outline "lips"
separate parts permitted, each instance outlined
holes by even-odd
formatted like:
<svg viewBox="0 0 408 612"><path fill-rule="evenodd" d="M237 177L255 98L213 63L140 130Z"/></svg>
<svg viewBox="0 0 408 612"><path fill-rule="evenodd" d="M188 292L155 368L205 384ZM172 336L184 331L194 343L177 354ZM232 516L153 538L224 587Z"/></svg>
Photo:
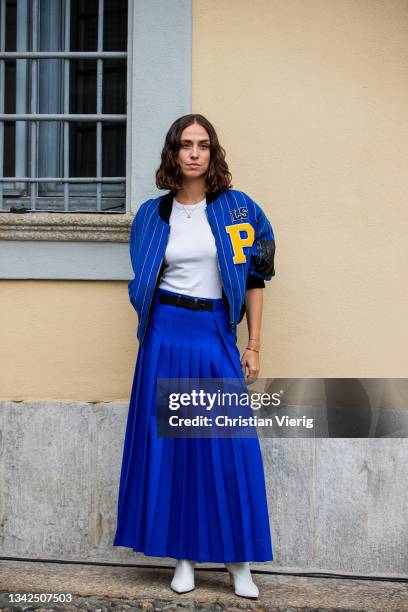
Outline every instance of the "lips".
<svg viewBox="0 0 408 612"><path fill-rule="evenodd" d="M201 167L197 164L189 164L188 167L192 168L196 168Z"/></svg>

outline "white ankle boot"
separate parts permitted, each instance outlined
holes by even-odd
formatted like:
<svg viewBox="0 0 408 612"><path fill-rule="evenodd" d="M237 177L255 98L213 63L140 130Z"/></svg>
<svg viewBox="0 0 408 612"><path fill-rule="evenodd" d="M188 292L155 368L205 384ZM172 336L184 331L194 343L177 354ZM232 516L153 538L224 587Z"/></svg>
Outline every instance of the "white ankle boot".
<svg viewBox="0 0 408 612"><path fill-rule="evenodd" d="M239 563L226 563L225 565L229 573L230 579L230 584L234 586L235 594L239 596L251 598L258 598L259 594L258 586L253 582L249 566L249 562L241 562Z"/></svg>
<svg viewBox="0 0 408 612"><path fill-rule="evenodd" d="M186 559L178 559L173 579L170 585L172 589L178 593L182 593L190 591L195 588L194 575L194 567L197 562Z"/></svg>

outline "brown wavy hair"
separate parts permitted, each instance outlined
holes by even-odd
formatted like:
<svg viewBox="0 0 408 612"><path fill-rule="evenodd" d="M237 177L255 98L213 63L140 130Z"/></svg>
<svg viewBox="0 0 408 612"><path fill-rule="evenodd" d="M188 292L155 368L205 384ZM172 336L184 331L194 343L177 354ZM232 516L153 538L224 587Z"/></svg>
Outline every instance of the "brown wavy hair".
<svg viewBox="0 0 408 612"><path fill-rule="evenodd" d="M225 150L220 144L215 130L212 124L201 114L189 114L181 117L174 121L167 133L161 155L161 162L160 166L156 172L156 184L159 189L168 189L174 191L181 188L183 179L180 166L177 159L178 152L180 148L180 141L183 130L190 125L194 123L198 123L207 130L210 140L210 157L209 166L205 176L206 182L206 187L208 192L217 192L225 190L233 186L231 183L232 177L225 159Z"/></svg>

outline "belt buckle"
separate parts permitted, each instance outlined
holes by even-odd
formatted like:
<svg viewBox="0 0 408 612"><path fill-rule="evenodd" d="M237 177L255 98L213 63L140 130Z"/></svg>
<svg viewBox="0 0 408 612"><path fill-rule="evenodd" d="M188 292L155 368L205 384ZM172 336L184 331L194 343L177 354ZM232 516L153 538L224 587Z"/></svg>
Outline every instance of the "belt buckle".
<svg viewBox="0 0 408 612"><path fill-rule="evenodd" d="M199 298L195 298L197 305L197 309L203 311L204 311L205 303L205 301L204 300Z"/></svg>
<svg viewBox="0 0 408 612"><path fill-rule="evenodd" d="M202 310L201 306L202 304L202 300L199 299L201 298L195 297L193 299L193 303L192 308L195 310Z"/></svg>
<svg viewBox="0 0 408 612"><path fill-rule="evenodd" d="M180 306L180 304L182 296L183 295L179 294L177 296L176 305L179 306Z"/></svg>

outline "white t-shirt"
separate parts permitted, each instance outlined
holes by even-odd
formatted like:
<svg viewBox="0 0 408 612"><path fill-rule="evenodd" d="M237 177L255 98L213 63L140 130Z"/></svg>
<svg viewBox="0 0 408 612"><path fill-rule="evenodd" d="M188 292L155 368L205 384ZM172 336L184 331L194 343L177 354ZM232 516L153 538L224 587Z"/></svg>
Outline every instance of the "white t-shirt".
<svg viewBox="0 0 408 612"><path fill-rule="evenodd" d="M215 239L208 221L206 210L206 198L195 204L180 204L174 197L170 220L170 232L164 258L166 264L159 287L171 291L191 295L195 297L222 298L222 287L220 274L217 263L217 253ZM191 214L190 219L186 214Z"/></svg>

